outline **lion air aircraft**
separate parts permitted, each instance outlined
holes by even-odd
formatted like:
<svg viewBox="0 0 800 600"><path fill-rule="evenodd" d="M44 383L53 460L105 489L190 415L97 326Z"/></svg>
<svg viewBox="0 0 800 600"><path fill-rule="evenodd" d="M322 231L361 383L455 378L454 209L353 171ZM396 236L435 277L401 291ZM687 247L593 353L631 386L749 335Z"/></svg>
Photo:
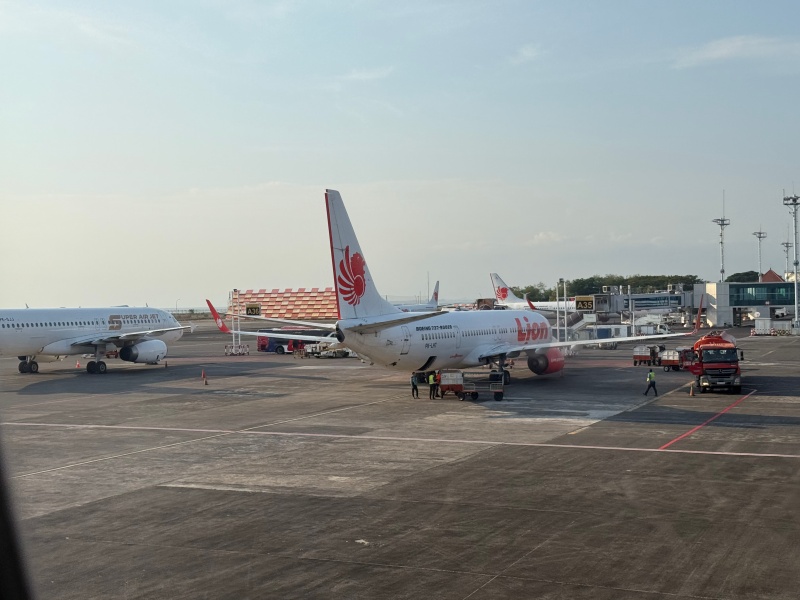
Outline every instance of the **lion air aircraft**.
<svg viewBox="0 0 800 600"><path fill-rule="evenodd" d="M106 374L107 366L103 359L108 352L116 351L121 360L136 363L156 364L167 355L167 343L178 340L189 326L181 326L172 315L162 310L146 307L133 308L124 306L103 308L68 308L0 310L0 355L19 357L19 373L36 373L40 369L37 361L52 362L69 355L94 354L95 360L87 362L86 369L88 373Z"/></svg>
<svg viewBox="0 0 800 600"><path fill-rule="evenodd" d="M563 347L591 344L597 341L573 342L558 342L553 340L549 323L543 316L530 310L468 311L425 313L403 312L384 299L378 291L338 191L327 190L326 199L332 262L339 314L339 319L333 328L340 344L375 364L413 372L449 368L464 368L496 363L502 370L505 360L526 354L528 367L535 373L541 375L559 372L564 366ZM637 341L675 337L686 334L619 338L615 341ZM285 339L325 342L331 338L285 334ZM208 302L218 326L223 332L230 332L213 306ZM309 323L278 319L265 319L277 322L307 325ZM503 370L506 383L511 379L508 372Z"/></svg>
<svg viewBox="0 0 800 600"><path fill-rule="evenodd" d="M525 299L519 298L503 280L497 273L491 273L490 276L494 288L497 305L508 309L525 310L529 309L541 312L555 315L556 311L565 312L576 311L575 299L569 299L565 302L543 301L534 303L529 300L526 295Z"/></svg>

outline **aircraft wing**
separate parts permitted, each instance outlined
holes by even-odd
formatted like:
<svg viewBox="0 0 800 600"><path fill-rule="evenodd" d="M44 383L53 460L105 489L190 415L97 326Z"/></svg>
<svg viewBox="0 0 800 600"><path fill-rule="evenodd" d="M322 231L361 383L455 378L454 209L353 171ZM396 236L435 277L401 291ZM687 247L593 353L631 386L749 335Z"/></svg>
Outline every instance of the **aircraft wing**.
<svg viewBox="0 0 800 600"><path fill-rule="evenodd" d="M390 314L383 317L371 318L369 322L357 323L346 326L347 330L359 333L374 333L391 327L436 317L445 314L440 312L432 312L430 313L408 313ZM209 300L206 300L218 328L225 333L234 333L224 323L221 317ZM309 326L320 328L319 324L306 322L276 319L265 319L281 323ZM290 334L283 335L269 332L269 336L281 339L290 339L305 340L302 336ZM309 340L330 341L328 337L320 338L313 336L306 336ZM331 330L335 330L336 325L327 325ZM248 334L242 331L237 333ZM267 335L263 333L259 335Z"/></svg>
<svg viewBox="0 0 800 600"><path fill-rule="evenodd" d="M269 337L279 339L295 340L322 343L331 343L338 342L336 338L330 334L325 336L314 336L291 333L267 332L257 332L240 330L235 332L240 335L259 337ZM209 300L206 301L211 311L212 315L219 330L224 333L234 333L234 331L227 327L219 314ZM284 321L278 320L278 322L284 322L292 324L299 324L295 321ZM316 324L308 323L309 324L319 328Z"/></svg>
<svg viewBox="0 0 800 600"><path fill-rule="evenodd" d="M134 332L127 332L122 334L112 335L89 335L76 338L70 342L70 346L102 345L101 344L112 343L118 345L128 341L137 341L145 337L157 337L162 334L169 332L187 329L194 329L194 326L179 326L167 328L146 330Z"/></svg>
<svg viewBox="0 0 800 600"><path fill-rule="evenodd" d="M335 330L335 324L315 322L266 317L250 315L236 315L232 313L226 313L225 316L228 317L238 316L239 318L243 318L255 320L259 320L284 325L293 325L318 329L326 329Z"/></svg>
<svg viewBox="0 0 800 600"><path fill-rule="evenodd" d="M512 354L543 349L595 345L599 343L610 342L622 343L627 342L636 342L661 340L695 335L699 332L703 302L702 296L694 329L690 332L667 334L658 334L639 336L630 336L619 338L613 338L558 342L535 342L520 344L499 344L483 351L478 358L490 358L504 354Z"/></svg>
<svg viewBox="0 0 800 600"><path fill-rule="evenodd" d="M309 327L317 329L326 329L335 330L335 324L331 324L287 319L265 317L250 315L235 315L227 312L225 316L236 316L249 319L266 321L278 324L300 326L305 327ZM217 325L223 332L228 333L232 331L223 325L220 315L208 298L206 302ZM300 339L302 338L294 337L290 339Z"/></svg>
<svg viewBox="0 0 800 600"><path fill-rule="evenodd" d="M502 354L518 354L524 352L545 349L595 345L606 342L614 342L618 343L627 342L637 342L668 339L678 337L683 337L691 335L696 332L689 332L685 333L625 337L621 338L611 338L588 340L581 340L561 342L539 342L524 344L498 344L483 351L478 358L490 358L498 356Z"/></svg>
<svg viewBox="0 0 800 600"><path fill-rule="evenodd" d="M234 331L228 329L225 333L235 333L238 335L256 337L266 337L278 339L320 343L338 343L337 338L332 334L325 336L300 335L291 333L278 333L268 332L270 333L240 330Z"/></svg>

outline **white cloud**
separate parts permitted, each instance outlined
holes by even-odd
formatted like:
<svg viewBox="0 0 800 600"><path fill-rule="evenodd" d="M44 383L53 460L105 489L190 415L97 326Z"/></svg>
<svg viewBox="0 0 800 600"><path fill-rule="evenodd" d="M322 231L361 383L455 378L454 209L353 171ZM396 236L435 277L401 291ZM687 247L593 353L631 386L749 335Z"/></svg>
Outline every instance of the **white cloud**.
<svg viewBox="0 0 800 600"><path fill-rule="evenodd" d="M347 81L368 81L387 78L393 72L393 67L390 66L386 67L380 67L372 69L352 69L348 74L341 77L342 80Z"/></svg>
<svg viewBox="0 0 800 600"><path fill-rule="evenodd" d="M559 232L549 231L537 232L531 239L524 243L525 246L532 246L551 245L564 241L568 238Z"/></svg>
<svg viewBox="0 0 800 600"><path fill-rule="evenodd" d="M127 24L104 17L96 12L82 12L66 9L31 6L29 3L2 3L0 17L0 32L33 36L46 36L57 39L76 35L103 45L130 45L131 28Z"/></svg>
<svg viewBox="0 0 800 600"><path fill-rule="evenodd" d="M726 61L739 60L771 59L800 60L800 41L754 36L734 36L713 41L699 47L683 51L672 66L677 69L690 68Z"/></svg>
<svg viewBox="0 0 800 600"><path fill-rule="evenodd" d="M515 55L509 59L511 63L517 65L531 62L537 59L541 56L541 52L539 48L532 44L526 44L518 49Z"/></svg>

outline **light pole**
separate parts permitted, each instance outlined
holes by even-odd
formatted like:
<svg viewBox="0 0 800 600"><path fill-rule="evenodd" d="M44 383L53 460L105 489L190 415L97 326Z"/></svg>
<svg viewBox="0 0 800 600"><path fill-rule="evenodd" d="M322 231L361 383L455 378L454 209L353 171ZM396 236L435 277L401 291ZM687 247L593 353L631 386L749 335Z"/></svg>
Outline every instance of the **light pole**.
<svg viewBox="0 0 800 600"><path fill-rule="evenodd" d="M762 240L767 237L767 233L760 229L752 234L757 237L758 243L758 281L762 283L762 255L761 248Z"/></svg>
<svg viewBox="0 0 800 600"><path fill-rule="evenodd" d="M178 303L180 299L179 297L177 300L176 298L175 307L175 312L177 312L178 307Z"/></svg>
<svg viewBox="0 0 800 600"><path fill-rule="evenodd" d="M563 278L559 278L556 285L556 325L557 341L562 341L561 336L560 315L561 317L560 308L560 291L561 285L564 281ZM566 327L566 316L564 313L564 323Z"/></svg>
<svg viewBox="0 0 800 600"><path fill-rule="evenodd" d="M787 241L780 244L784 247L785 259L785 266L784 277L787 277L789 272L789 250L794 246L788 239L788 231L787 234Z"/></svg>
<svg viewBox="0 0 800 600"><path fill-rule="evenodd" d="M797 215L798 205L800 198L796 194L792 196L785 196L783 199L783 205L788 206L793 217L794 245L794 314L793 325L796 334L799 325L798 316L798 230Z"/></svg>

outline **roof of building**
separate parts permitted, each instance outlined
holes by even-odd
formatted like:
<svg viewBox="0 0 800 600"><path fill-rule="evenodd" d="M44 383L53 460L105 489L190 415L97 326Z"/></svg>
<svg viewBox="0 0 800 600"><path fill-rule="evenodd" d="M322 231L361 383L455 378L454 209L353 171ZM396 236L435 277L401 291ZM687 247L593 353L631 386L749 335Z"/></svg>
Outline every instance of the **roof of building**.
<svg viewBox="0 0 800 600"><path fill-rule="evenodd" d="M786 281L776 272L772 269L769 269L766 273L762 274L761 282L771 282L773 283L782 282Z"/></svg>
<svg viewBox="0 0 800 600"><path fill-rule="evenodd" d="M334 288L301 288L297 290L288 289L282 290L277 289L241 290L238 293L239 314L245 315L246 304L261 304L261 316L266 317L306 320L338 320L338 308ZM229 310L234 311L232 305Z"/></svg>

